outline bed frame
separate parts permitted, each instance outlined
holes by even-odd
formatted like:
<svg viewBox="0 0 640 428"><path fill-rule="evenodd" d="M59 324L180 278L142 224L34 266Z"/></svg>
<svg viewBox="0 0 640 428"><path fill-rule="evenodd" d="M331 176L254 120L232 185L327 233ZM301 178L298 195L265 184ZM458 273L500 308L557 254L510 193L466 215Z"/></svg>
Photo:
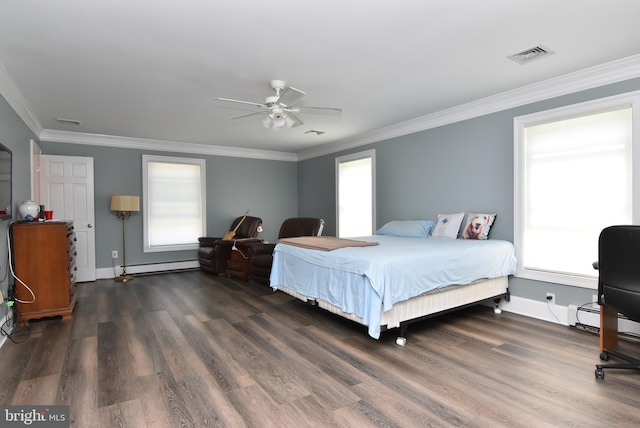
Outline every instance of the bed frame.
<svg viewBox="0 0 640 428"><path fill-rule="evenodd" d="M508 277L505 276L491 279L480 280L468 285L454 285L418 296L408 300L396 303L392 309L381 314L381 331L400 327L400 334L395 343L403 347L406 343L405 333L409 324L459 309L490 300L495 302L494 310L497 314L501 313L499 306L501 298L509 302ZM363 319L353 314L343 312L340 308L324 301L308 297L286 287L279 286L278 289L296 298L363 325L365 325Z"/></svg>

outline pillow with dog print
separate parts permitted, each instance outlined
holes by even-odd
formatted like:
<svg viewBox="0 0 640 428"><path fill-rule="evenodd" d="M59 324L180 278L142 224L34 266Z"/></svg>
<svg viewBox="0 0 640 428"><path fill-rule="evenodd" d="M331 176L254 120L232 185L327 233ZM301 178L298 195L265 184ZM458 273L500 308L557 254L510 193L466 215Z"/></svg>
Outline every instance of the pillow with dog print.
<svg viewBox="0 0 640 428"><path fill-rule="evenodd" d="M447 214L438 214L437 222L432 232L431 237L442 238L455 239L457 238L460 227L466 213L462 212L461 213Z"/></svg>
<svg viewBox="0 0 640 428"><path fill-rule="evenodd" d="M468 213L466 222L461 235L461 239L488 240L489 231L495 220L496 214L488 214Z"/></svg>

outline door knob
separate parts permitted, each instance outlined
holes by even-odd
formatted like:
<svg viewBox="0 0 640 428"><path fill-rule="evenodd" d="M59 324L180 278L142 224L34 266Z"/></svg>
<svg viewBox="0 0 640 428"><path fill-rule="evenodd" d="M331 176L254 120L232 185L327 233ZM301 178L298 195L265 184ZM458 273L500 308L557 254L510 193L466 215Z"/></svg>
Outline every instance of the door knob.
<svg viewBox="0 0 640 428"><path fill-rule="evenodd" d="M94 226L92 224L88 224L88 228L92 228Z"/></svg>

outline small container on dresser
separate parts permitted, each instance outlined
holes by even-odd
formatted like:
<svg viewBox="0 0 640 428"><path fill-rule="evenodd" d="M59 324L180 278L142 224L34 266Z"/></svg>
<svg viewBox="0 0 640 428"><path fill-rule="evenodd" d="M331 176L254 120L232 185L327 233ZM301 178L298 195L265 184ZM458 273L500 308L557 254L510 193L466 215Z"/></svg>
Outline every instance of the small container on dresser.
<svg viewBox="0 0 640 428"><path fill-rule="evenodd" d="M39 318L60 316L64 318L71 318L76 299L75 289L76 279L76 239L72 222L53 221L49 222L13 223L11 232L14 272L18 279L15 283L17 299L27 303L17 303L18 310L25 321ZM27 289L25 285L31 289L33 294Z"/></svg>

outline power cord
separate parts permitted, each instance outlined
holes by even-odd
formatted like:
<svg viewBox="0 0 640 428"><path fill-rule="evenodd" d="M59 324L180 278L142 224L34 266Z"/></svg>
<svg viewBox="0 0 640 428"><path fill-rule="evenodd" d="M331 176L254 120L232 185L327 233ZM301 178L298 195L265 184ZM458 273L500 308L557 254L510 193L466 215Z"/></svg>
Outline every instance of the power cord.
<svg viewBox="0 0 640 428"><path fill-rule="evenodd" d="M233 243L232 247L232 251L236 251L240 253L242 257L246 260L250 258L244 254L239 248L237 248L236 244L236 240L234 240Z"/></svg>
<svg viewBox="0 0 640 428"><path fill-rule="evenodd" d="M595 302L587 302L577 307L576 318L576 327L580 327L584 331L599 336L600 332L600 328L586 324L583 324L580 320L580 312L600 313L595 306L599 305ZM630 342L640 343L640 335L634 332L618 332L619 338L623 340L632 341ZM621 319L629 319L624 316L620 314Z"/></svg>
<svg viewBox="0 0 640 428"><path fill-rule="evenodd" d="M550 303L551 305L552 296L547 296L546 300L547 302L547 306L549 310L549 311L553 316L559 325L561 323L559 319L556 315L551 308Z"/></svg>
<svg viewBox="0 0 640 428"><path fill-rule="evenodd" d="M9 225L7 229L7 240L8 258L9 263L8 263L10 271L14 279L26 289L31 295L31 300L27 301L19 299L16 297L14 297L14 301L24 304L28 304L35 303L36 297L32 289L17 276L14 271L13 266L11 246L10 231L13 226L14 222Z"/></svg>
<svg viewBox="0 0 640 428"><path fill-rule="evenodd" d="M582 323L580 320L580 312L591 312L593 313L598 312L593 308L594 302L587 302L580 305L576 308L576 327L581 329L583 331L590 333L594 335L599 335L599 331L600 331L599 327L594 327L590 325Z"/></svg>
<svg viewBox="0 0 640 428"><path fill-rule="evenodd" d="M114 278L117 278L119 276L117 272L115 258L112 258L112 267L114 275Z"/></svg>
<svg viewBox="0 0 640 428"><path fill-rule="evenodd" d="M5 314L5 321L0 327L0 334L6 337L14 343L18 344L24 342L30 335L31 330L29 326L20 314L18 309L13 300L6 300L7 308Z"/></svg>
<svg viewBox="0 0 640 428"><path fill-rule="evenodd" d="M597 304L598 303L592 302L587 302L577 307L576 312L576 321L577 323L583 325L580 321L580 312L590 312L594 313L598 312L593 306Z"/></svg>
<svg viewBox="0 0 640 428"><path fill-rule="evenodd" d="M14 343L21 343L27 340L31 333L31 329L29 325L22 316L16 303L28 304L36 302L36 297L32 289L16 275L13 268L11 231L16 221L12 221L7 228L6 236L7 242L7 268L2 279L3 282L7 277L9 271L18 284L22 285L31 295L31 300L17 299L15 285L9 284L8 297L2 296L2 302L5 303L5 320L0 327L0 334L7 337Z"/></svg>

